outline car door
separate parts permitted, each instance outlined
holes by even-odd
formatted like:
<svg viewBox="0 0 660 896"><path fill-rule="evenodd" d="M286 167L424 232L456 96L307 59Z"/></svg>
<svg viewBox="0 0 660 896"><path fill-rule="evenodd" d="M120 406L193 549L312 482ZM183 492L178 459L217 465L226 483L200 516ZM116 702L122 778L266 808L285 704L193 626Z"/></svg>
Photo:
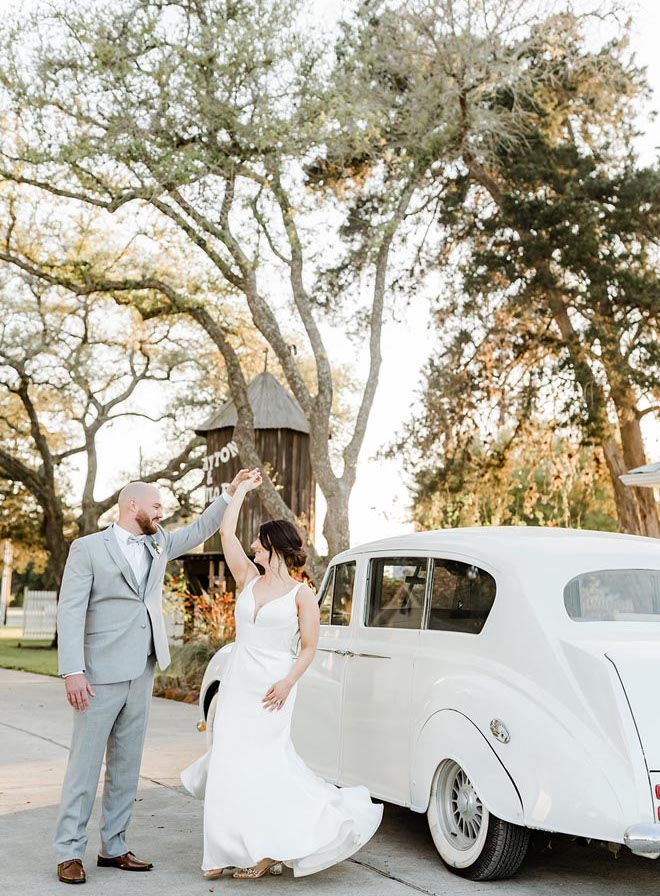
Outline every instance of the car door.
<svg viewBox="0 0 660 896"><path fill-rule="evenodd" d="M406 806L410 800L410 755L411 705L414 663L424 616L428 579L428 558L421 556L371 556L364 572L366 579L363 586L365 592L364 611L351 627L345 675L340 782L345 785L365 784L374 796Z"/></svg>
<svg viewBox="0 0 660 896"><path fill-rule="evenodd" d="M338 780L341 744L342 704L349 634L356 574L356 560L350 560L330 566L323 583L319 597L321 620L319 641L314 660L300 680L292 724L292 739L297 750L306 763L323 778L334 783Z"/></svg>

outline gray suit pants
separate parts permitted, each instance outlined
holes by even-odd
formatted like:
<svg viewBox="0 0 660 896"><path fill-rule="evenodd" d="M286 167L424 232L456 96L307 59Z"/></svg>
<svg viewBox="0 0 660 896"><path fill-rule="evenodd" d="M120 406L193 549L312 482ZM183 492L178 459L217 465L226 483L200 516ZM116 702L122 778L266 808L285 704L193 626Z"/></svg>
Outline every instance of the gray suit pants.
<svg viewBox="0 0 660 896"><path fill-rule="evenodd" d="M140 767L152 694L155 659L153 654L147 658L145 670L137 679L115 683L91 685L96 697L90 697L90 707L85 713L74 712L72 741L56 829L55 846L59 862L77 858L82 859L87 845L87 827L94 803L104 754L106 752L106 772L103 791L101 827L101 854L109 858L121 855L129 851L123 836L131 820L138 784Z"/></svg>

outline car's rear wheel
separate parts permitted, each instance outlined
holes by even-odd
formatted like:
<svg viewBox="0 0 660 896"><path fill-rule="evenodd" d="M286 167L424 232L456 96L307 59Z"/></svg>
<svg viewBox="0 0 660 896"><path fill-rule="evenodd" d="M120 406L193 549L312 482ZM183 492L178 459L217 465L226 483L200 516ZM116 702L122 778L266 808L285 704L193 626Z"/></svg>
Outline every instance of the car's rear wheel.
<svg viewBox="0 0 660 896"><path fill-rule="evenodd" d="M213 739L213 729L217 707L218 695L217 691L212 698L207 711L206 720L206 736L207 750L211 750Z"/></svg>
<svg viewBox="0 0 660 896"><path fill-rule="evenodd" d="M453 760L446 760L438 767L433 781L428 812L428 821L434 842L442 860L453 873L474 880L491 880L508 878L516 872L525 857L529 841L529 831L525 828L502 820L491 814L483 805L474 786L461 766Z"/></svg>

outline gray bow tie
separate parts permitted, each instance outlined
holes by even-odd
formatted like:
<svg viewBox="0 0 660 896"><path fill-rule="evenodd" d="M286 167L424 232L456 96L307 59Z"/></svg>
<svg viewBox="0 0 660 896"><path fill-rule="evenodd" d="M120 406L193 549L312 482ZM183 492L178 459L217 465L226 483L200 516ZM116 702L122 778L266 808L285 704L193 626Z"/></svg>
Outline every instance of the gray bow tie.
<svg viewBox="0 0 660 896"><path fill-rule="evenodd" d="M130 535L127 539L128 544L136 543L137 544L144 545L146 536L142 535L143 536L136 536Z"/></svg>

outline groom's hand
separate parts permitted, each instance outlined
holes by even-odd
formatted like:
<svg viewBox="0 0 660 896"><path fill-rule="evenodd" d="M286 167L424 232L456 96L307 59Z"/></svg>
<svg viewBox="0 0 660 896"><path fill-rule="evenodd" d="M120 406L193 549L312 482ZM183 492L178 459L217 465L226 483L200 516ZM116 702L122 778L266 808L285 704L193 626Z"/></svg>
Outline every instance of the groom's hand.
<svg viewBox="0 0 660 896"><path fill-rule="evenodd" d="M90 706L89 696L95 697L92 687L83 673L68 676L64 679L67 699L71 706L76 710L82 712L86 711Z"/></svg>
<svg viewBox="0 0 660 896"><path fill-rule="evenodd" d="M255 468L254 470L242 469L238 472L230 484L227 488L227 493L231 496L233 496L238 485L249 478L254 473L259 471Z"/></svg>

